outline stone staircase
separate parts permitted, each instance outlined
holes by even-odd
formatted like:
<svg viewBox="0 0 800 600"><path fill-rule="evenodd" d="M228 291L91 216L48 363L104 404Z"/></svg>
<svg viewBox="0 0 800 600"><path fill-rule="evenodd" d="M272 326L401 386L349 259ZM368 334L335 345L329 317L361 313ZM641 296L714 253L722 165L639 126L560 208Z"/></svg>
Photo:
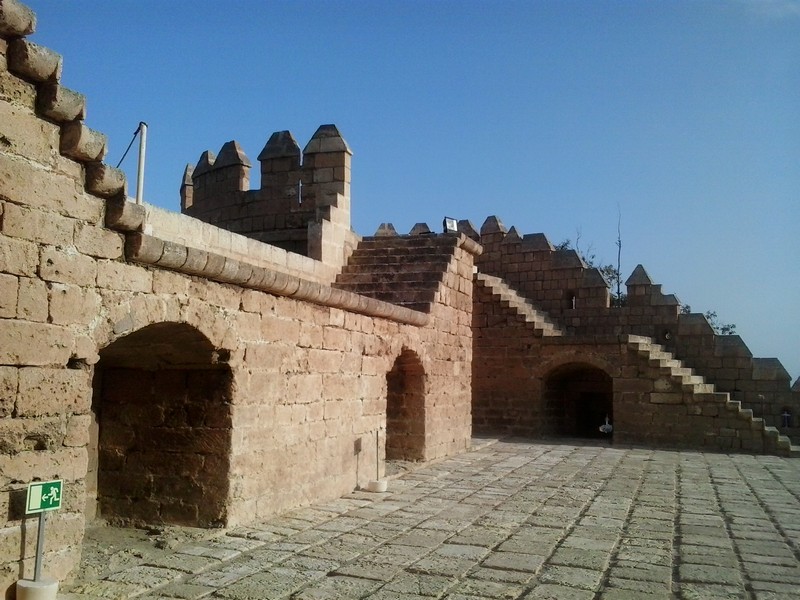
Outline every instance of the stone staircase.
<svg viewBox="0 0 800 600"><path fill-rule="evenodd" d="M741 419L750 423L750 429L763 434L765 441L769 440L782 455L800 458L800 446L793 446L789 437L781 434L776 427L766 426L763 419L754 416L752 409L742 409L740 401L732 401L728 393L716 391L715 386L706 382L705 378L694 373L693 369L687 367L670 352L647 336L627 335L627 345L656 369L675 382L679 382L683 391L694 395L699 403L722 404L726 410Z"/></svg>
<svg viewBox="0 0 800 600"><path fill-rule="evenodd" d="M532 303L509 286L499 277L476 272L474 279L476 285L486 290L499 299L502 306L515 310L520 320L533 326L535 335L542 337L555 337L567 335L565 331L558 327L545 312L537 309Z"/></svg>
<svg viewBox="0 0 800 600"><path fill-rule="evenodd" d="M458 240L457 236L431 235L368 237L363 239L333 283L333 287L423 312L430 313L431 305L436 299L436 294L451 263Z"/></svg>

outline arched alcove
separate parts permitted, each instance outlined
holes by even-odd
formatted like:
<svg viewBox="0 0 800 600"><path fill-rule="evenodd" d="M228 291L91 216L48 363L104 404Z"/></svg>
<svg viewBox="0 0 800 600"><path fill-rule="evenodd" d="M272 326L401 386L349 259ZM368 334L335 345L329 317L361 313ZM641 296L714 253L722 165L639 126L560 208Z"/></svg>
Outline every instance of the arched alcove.
<svg viewBox="0 0 800 600"><path fill-rule="evenodd" d="M408 349L404 349L395 361L393 366L387 375L387 419L386 456L387 460L423 460L425 448L425 374L420 360L416 353Z"/></svg>
<svg viewBox="0 0 800 600"><path fill-rule="evenodd" d="M572 437L605 438L610 436L600 431L600 426L605 425L606 416L613 426L613 380L605 371L593 366L581 363L571 363L556 368L545 378L544 395L545 413L544 434L549 435L556 435Z"/></svg>
<svg viewBox="0 0 800 600"><path fill-rule="evenodd" d="M100 351L93 383L93 411L96 421L90 449L90 466L87 481L87 514L91 515L95 501L98 516L112 523L121 525L170 524L203 527L223 526L226 520L231 432L231 372L227 365L227 352L217 350L206 337L188 324L160 323L151 325L118 339Z"/></svg>

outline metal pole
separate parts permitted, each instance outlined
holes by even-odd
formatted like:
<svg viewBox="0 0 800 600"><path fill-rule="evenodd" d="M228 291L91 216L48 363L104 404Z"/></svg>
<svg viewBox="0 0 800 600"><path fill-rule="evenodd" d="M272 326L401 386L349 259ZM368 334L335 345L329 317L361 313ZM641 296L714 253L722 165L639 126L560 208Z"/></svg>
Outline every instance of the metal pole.
<svg viewBox="0 0 800 600"><path fill-rule="evenodd" d="M44 537L46 513L47 512L43 511L39 513L39 523L37 541L37 547L35 559L34 581L41 581L41 571L42 557L44 549Z"/></svg>
<svg viewBox="0 0 800 600"><path fill-rule="evenodd" d="M376 481L380 480L379 471L379 433L380 429L376 430Z"/></svg>
<svg viewBox="0 0 800 600"><path fill-rule="evenodd" d="M137 181L136 204L142 204L144 179L144 172L146 148L147 126L146 122L140 122L139 127L140 136L139 151L137 177Z"/></svg>

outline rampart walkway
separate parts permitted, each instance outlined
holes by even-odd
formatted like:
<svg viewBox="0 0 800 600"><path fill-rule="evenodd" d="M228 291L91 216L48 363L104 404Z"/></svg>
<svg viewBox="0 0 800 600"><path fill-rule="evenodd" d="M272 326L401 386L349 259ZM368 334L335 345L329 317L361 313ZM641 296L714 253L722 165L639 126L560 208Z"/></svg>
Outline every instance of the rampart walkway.
<svg viewBox="0 0 800 600"><path fill-rule="evenodd" d="M108 541L89 552L96 564L88 566L93 580L76 584L63 600L111 598L345 599L404 600L505 598L574 600L629 599L800 598L800 459L611 447L586 443L485 442L479 449L406 474L390 482L390 492L378 495L358 492L336 501L294 511L258 526L198 536L170 530L142 537L136 548L117 552Z"/></svg>

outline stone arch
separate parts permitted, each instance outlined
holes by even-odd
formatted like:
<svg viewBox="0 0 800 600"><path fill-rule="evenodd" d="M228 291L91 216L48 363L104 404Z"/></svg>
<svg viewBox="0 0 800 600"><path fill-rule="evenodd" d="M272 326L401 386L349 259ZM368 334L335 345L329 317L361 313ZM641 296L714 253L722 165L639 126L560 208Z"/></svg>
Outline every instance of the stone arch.
<svg viewBox="0 0 800 600"><path fill-rule="evenodd" d="M387 374L386 460L423 460L425 453L425 404L426 376L419 356L412 350L404 348Z"/></svg>
<svg viewBox="0 0 800 600"><path fill-rule="evenodd" d="M606 438L610 435L600 431L599 427L605 423L605 417L613 426L614 408L613 380L607 371L587 362L579 361L565 363L551 370L543 379L544 414L543 431L546 435L593 438Z"/></svg>
<svg viewBox="0 0 800 600"><path fill-rule="evenodd" d="M90 450L90 465L87 480L87 516L95 514L115 524L134 525L161 523L205 527L221 526L226 524L229 483L229 459L231 447L231 405L232 375L227 363L229 352L215 347L208 338L195 328L185 323L164 322L151 324L119 338L100 350L93 381L93 411L95 423Z"/></svg>

